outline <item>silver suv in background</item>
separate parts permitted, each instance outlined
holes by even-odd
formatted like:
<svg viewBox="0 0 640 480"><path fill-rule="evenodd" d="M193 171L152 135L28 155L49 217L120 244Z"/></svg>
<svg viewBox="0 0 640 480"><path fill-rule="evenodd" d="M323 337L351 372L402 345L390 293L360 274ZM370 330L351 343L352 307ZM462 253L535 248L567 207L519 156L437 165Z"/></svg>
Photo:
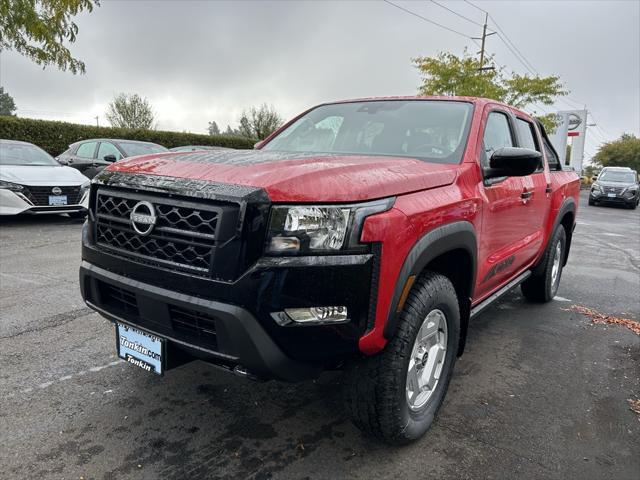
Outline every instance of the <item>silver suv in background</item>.
<svg viewBox="0 0 640 480"><path fill-rule="evenodd" d="M90 139L77 142L71 145L68 150L59 155L56 159L60 164L69 166L77 169L91 179L110 164L124 158L140 155L168 152L169 150L163 146L154 143L130 140L110 139Z"/></svg>
<svg viewBox="0 0 640 480"><path fill-rule="evenodd" d="M637 172L628 167L605 167L600 173L591 187L589 199L589 205L608 204L613 204L622 205L635 210L640 202L640 189Z"/></svg>

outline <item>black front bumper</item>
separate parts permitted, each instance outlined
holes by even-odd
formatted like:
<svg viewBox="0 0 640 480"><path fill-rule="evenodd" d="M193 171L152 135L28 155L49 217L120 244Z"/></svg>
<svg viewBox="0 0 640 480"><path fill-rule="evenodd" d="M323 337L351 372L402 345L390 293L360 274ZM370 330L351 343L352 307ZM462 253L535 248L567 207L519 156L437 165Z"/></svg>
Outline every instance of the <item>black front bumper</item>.
<svg viewBox="0 0 640 480"><path fill-rule="evenodd" d="M80 281L83 297L88 305L110 320L142 328L168 340L168 368L184 363L185 355L210 361L231 369L240 365L252 375L290 381L294 381L315 376L320 372L320 365L290 360L273 341L251 313L243 308L218 302L185 295L126 278L90 264L83 262L80 268ZM171 311L176 309L199 314L203 318L215 318L215 336L217 341L205 347L189 341L171 328ZM129 304L122 302L123 308L119 308L113 298L105 298L103 285L109 285L112 292L119 290L127 293ZM132 310L132 302L138 306L138 313L134 314Z"/></svg>
<svg viewBox="0 0 640 480"><path fill-rule="evenodd" d="M370 254L317 257L262 258L236 282L221 282L134 263L101 251L93 246L85 244L80 272L81 292L86 303L108 319L136 326L168 340L167 370L193 359L201 359L229 369L240 367L254 377L295 381L315 377L323 369L332 367L359 353L358 340L370 326L373 318L376 292L371 290L371 280L376 271L377 254ZM321 326L279 326L270 314L288 307L347 305L350 319L349 323Z"/></svg>
<svg viewBox="0 0 640 480"><path fill-rule="evenodd" d="M637 194L631 197L627 196L623 196L609 197L606 195L593 195L593 193L590 193L590 198L592 201L604 204L619 205L632 206L638 202L638 198Z"/></svg>

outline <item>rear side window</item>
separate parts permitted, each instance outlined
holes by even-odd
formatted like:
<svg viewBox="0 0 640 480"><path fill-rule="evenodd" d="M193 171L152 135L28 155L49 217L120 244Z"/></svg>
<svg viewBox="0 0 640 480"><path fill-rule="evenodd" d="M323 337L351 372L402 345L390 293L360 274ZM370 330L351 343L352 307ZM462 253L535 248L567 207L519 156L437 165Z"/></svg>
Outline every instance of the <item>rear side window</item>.
<svg viewBox="0 0 640 480"><path fill-rule="evenodd" d="M80 145L76 152L76 156L86 158L94 158L95 151L97 142L88 142Z"/></svg>
<svg viewBox="0 0 640 480"><path fill-rule="evenodd" d="M554 171L558 171L563 169L558 156L555 150L550 141L548 136L542 123L538 121L537 124L543 141L543 145L544 151L550 170Z"/></svg>
<svg viewBox="0 0 640 480"><path fill-rule="evenodd" d="M548 141L544 138L544 146L545 152L549 166L549 170L562 170L559 159L553 148Z"/></svg>
<svg viewBox="0 0 640 480"><path fill-rule="evenodd" d="M536 138L535 132L533 124L523 119L517 118L516 123L518 130L520 142L520 147L540 151L540 149L537 143Z"/></svg>

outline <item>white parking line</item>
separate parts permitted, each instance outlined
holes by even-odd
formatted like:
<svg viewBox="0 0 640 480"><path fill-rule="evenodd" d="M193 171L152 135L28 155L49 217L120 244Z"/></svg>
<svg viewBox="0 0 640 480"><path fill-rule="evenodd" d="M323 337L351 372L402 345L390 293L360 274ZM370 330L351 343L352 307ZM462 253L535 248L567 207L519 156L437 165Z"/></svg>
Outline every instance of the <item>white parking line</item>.
<svg viewBox="0 0 640 480"><path fill-rule="evenodd" d="M124 361L119 359L100 366L90 367L89 369L80 371L73 374L63 376L55 380L45 382L41 383L36 386L23 389L19 393L23 394L27 394L32 392L36 390L43 390L55 384L65 381L70 380L76 377L80 377L92 372L98 372L109 367L115 366L122 363ZM9 394L8 397L16 396L14 394Z"/></svg>
<svg viewBox="0 0 640 480"><path fill-rule="evenodd" d="M31 280L24 278L20 276L14 275L8 273L0 272L0 276L7 277L13 280L36 285L43 286L47 284L45 283Z"/></svg>

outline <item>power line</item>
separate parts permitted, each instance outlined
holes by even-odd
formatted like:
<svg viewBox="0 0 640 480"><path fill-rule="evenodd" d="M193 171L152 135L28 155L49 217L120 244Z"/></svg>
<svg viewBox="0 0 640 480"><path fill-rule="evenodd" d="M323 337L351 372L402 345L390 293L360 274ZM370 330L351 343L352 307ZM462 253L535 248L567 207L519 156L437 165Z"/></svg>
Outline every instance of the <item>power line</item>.
<svg viewBox="0 0 640 480"><path fill-rule="evenodd" d="M392 2L388 0L382 0L386 3L409 14L421 19L427 22L449 31L456 34L464 37L468 39L473 38L463 33L436 22L403 7Z"/></svg>
<svg viewBox="0 0 640 480"><path fill-rule="evenodd" d="M479 7L467 0L463 0L466 1L464 2L470 5L476 9L486 14L488 14L489 13L485 10Z"/></svg>
<svg viewBox="0 0 640 480"><path fill-rule="evenodd" d="M428 0L430 1L436 5L452 13L457 16L466 20L478 26L483 27L483 24L480 23L473 20L468 17L465 16L434 0Z"/></svg>
<svg viewBox="0 0 640 480"><path fill-rule="evenodd" d="M522 53L497 22L495 18L488 12L468 0L464 0L467 4L489 16L489 17L495 25L498 31L498 36L513 54L531 74L539 76L539 73L530 61ZM574 109L578 108L582 110L586 108L585 102L580 102L570 97L560 97L559 100L563 102L571 108ZM605 138L611 136L599 124L593 115L591 111L589 111L596 125L596 127Z"/></svg>
<svg viewBox="0 0 640 480"><path fill-rule="evenodd" d="M525 67L531 74L540 75L537 71L533 66L520 51L517 47L509 38L504 31L498 24L495 19L495 18L490 15L489 16L499 31L498 36L514 55Z"/></svg>
<svg viewBox="0 0 640 480"><path fill-rule="evenodd" d="M508 36L489 12L479 7L468 0L463 0L468 4L487 15L495 25L498 30L498 36L520 63L533 75L538 75L538 73L533 66L520 51L517 47L514 42L512 42Z"/></svg>

